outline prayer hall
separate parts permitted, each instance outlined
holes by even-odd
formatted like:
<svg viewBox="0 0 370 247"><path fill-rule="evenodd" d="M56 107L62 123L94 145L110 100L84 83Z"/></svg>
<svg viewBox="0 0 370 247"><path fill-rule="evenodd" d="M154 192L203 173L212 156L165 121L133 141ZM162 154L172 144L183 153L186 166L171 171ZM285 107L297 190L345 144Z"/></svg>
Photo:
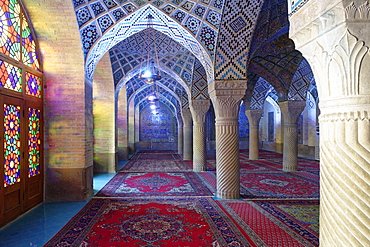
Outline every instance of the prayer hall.
<svg viewBox="0 0 370 247"><path fill-rule="evenodd" d="M0 0L0 119L3 132L0 136L3 182L0 188L0 246L139 246L148 247L171 246L203 247L240 246L263 247L332 246L355 247L370 246L370 6L367 0L61 0Z"/></svg>

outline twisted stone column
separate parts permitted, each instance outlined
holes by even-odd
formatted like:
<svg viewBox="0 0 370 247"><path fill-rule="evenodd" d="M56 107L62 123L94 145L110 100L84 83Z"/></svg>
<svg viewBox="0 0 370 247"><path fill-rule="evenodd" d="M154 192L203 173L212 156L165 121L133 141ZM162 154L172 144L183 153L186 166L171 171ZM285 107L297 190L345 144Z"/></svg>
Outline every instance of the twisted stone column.
<svg viewBox="0 0 370 247"><path fill-rule="evenodd" d="M306 105L305 101L284 101L279 103L284 121L284 136L283 159L283 171L297 171L298 165L298 144L297 127L299 115L300 115Z"/></svg>
<svg viewBox="0 0 370 247"><path fill-rule="evenodd" d="M206 171L206 137L205 124L206 114L209 110L210 102L209 100L198 99L190 100L190 110L192 114L193 122L193 171L199 172Z"/></svg>
<svg viewBox="0 0 370 247"><path fill-rule="evenodd" d="M259 121L263 114L263 110L260 110L246 109L246 114L248 118L249 124L249 159L252 160L257 160L259 157Z"/></svg>
<svg viewBox="0 0 370 247"><path fill-rule="evenodd" d="M310 0L301 10L301 14L297 13L290 17L290 37L296 42L296 49L302 52L313 70L319 93L321 114L319 118L320 126L320 247L339 246L348 246L355 247L370 246L370 126L369 122L370 110L370 55L369 51L370 37L365 27L368 23L369 6L367 1L350 1Z"/></svg>
<svg viewBox="0 0 370 247"><path fill-rule="evenodd" d="M209 93L215 109L216 119L216 161L217 183L217 190L216 197L223 199L239 199L240 195L240 175L239 152L239 132L238 130L239 124L238 120L240 103L242 98L245 94L246 86L247 85L246 81L238 81L215 81L209 85Z"/></svg>
<svg viewBox="0 0 370 247"><path fill-rule="evenodd" d="M193 158L193 148L192 150L193 142L193 123L191 114L190 109L182 109L181 114L182 114L183 124L183 137L184 141L183 150L183 160L192 160Z"/></svg>

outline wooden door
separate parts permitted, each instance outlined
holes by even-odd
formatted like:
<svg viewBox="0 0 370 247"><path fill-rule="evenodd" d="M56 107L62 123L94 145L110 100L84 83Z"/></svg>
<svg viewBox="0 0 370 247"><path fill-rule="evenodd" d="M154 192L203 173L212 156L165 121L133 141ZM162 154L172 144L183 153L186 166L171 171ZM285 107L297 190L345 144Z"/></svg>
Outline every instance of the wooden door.
<svg viewBox="0 0 370 247"><path fill-rule="evenodd" d="M40 203L43 199L43 183L42 160L43 156L41 142L42 144L42 110L40 102L35 102L27 101L25 105L24 114L25 129L24 144L25 151L24 149L25 157L24 155L25 167L25 189L24 193L25 207L25 211Z"/></svg>
<svg viewBox="0 0 370 247"><path fill-rule="evenodd" d="M24 177L25 163L23 158L24 142L22 140L24 133L23 100L11 97L4 96L0 98L1 126L0 126L3 130L0 137L0 151L3 169L3 193L2 197L3 207L2 205L4 222L7 222L23 212L24 210L24 183L25 175Z"/></svg>
<svg viewBox="0 0 370 247"><path fill-rule="evenodd" d="M1 175L3 182L0 188L0 226L5 224L36 205L43 201L43 180L42 157L42 107L41 102L2 95L0 93L0 127L2 130L0 134L0 159L2 163Z"/></svg>

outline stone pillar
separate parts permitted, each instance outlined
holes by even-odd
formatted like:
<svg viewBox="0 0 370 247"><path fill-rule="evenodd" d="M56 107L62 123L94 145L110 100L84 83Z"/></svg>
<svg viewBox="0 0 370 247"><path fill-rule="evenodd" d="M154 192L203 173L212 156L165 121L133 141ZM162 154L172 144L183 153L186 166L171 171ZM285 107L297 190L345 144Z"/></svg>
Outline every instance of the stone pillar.
<svg viewBox="0 0 370 247"><path fill-rule="evenodd" d="M116 122L118 154L118 158L120 161L123 160L128 160L129 156L128 137L128 108L127 101L126 86L124 86L118 91L120 92L115 92L118 94L116 98L117 98L116 105L117 103L116 112Z"/></svg>
<svg viewBox="0 0 370 247"><path fill-rule="evenodd" d="M303 8L292 16L290 20L290 35L295 42L296 46L308 60L314 73L319 95L321 114L319 118L320 128L320 246L324 247L335 246L348 246L355 247L370 246L370 122L370 55L369 50L370 38L368 30L370 9L367 1L350 1L310 0Z"/></svg>
<svg viewBox="0 0 370 247"><path fill-rule="evenodd" d="M259 157L259 122L263 114L263 110L260 110L246 109L246 114L248 118L249 124L249 159L252 160L257 160Z"/></svg>
<svg viewBox="0 0 370 247"><path fill-rule="evenodd" d="M217 80L209 85L209 94L215 109L216 119L216 161L217 183L217 190L216 197L223 199L239 199L240 195L240 175L239 152L239 124L238 120L240 103L242 98L245 94L247 82L243 80L227 81Z"/></svg>
<svg viewBox="0 0 370 247"><path fill-rule="evenodd" d="M209 110L210 102L209 100L200 99L194 100L196 99L190 101L190 110L192 115L193 121L193 171L198 172L206 171L206 160L207 156L206 145L206 139L205 122L207 111Z"/></svg>
<svg viewBox="0 0 370 247"><path fill-rule="evenodd" d="M178 154L183 154L183 141L184 143L183 136L183 122L181 117L181 113L179 113L177 114L178 130Z"/></svg>
<svg viewBox="0 0 370 247"><path fill-rule="evenodd" d="M181 114L182 112L182 117L184 125L183 126L183 136L184 140L183 151L183 159L186 160L192 160L193 158L193 151L192 147L193 145L193 123L191 114L190 109L182 109Z"/></svg>
<svg viewBox="0 0 370 247"><path fill-rule="evenodd" d="M283 160L283 171L297 171L298 165L298 142L297 129L298 119L306 104L306 101L284 101L279 103L284 121L284 137Z"/></svg>
<svg viewBox="0 0 370 247"><path fill-rule="evenodd" d="M129 103L128 110L128 135L129 145L128 143L129 149L129 154L134 154L136 150L135 143L135 113L134 98L132 98Z"/></svg>
<svg viewBox="0 0 370 247"><path fill-rule="evenodd" d="M93 104L94 126L94 173L115 173L118 166L118 160L116 159L115 140L115 101L114 82L109 54L107 52L96 66L93 82Z"/></svg>

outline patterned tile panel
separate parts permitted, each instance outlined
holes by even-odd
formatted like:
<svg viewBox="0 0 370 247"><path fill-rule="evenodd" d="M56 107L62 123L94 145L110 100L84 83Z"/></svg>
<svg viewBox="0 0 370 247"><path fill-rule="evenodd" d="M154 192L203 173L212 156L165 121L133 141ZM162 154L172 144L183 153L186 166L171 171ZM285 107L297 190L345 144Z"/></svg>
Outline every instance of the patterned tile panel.
<svg viewBox="0 0 370 247"><path fill-rule="evenodd" d="M258 109L262 110L264 106L265 98L267 97L268 93L274 90L271 84L261 77L260 77L257 82L254 88L252 95L250 106L251 109Z"/></svg>
<svg viewBox="0 0 370 247"><path fill-rule="evenodd" d="M293 77L292 82L289 89L288 98L290 100L305 100L307 95L307 91L311 83L314 78L313 73L309 64L306 59L303 59L301 63L297 69L296 72Z"/></svg>
<svg viewBox="0 0 370 247"><path fill-rule="evenodd" d="M208 90L207 80L205 71L203 67L200 62L197 59L196 62L194 66L193 74L192 93L192 99L209 99Z"/></svg>
<svg viewBox="0 0 370 247"><path fill-rule="evenodd" d="M253 33L257 20L258 14L263 2L256 0L236 0L232 1L227 1L225 4L222 16L222 22L219 31L215 62L215 79L243 79L247 78L247 66L248 54ZM222 1L215 1L212 3L216 4Z"/></svg>

